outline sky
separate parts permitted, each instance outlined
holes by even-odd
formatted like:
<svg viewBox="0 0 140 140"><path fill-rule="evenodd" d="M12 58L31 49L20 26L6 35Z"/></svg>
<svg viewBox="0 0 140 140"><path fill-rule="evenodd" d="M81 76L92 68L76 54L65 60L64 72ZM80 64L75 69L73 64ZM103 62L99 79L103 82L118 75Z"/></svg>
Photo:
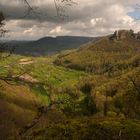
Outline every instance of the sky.
<svg viewBox="0 0 140 140"><path fill-rule="evenodd" d="M6 18L6 23L5 27L8 31L8 34L6 34L5 39L16 40L35 40L45 36L66 36L64 35L73 36L102 36L113 33L115 30L124 29L132 29L136 32L140 31L140 0L73 0L77 3L70 6L60 5L67 8L63 8L64 12L60 12L66 16L64 19L57 15L57 9L56 11L54 0L28 0L30 4L35 10L38 13L34 14L29 14L27 17L26 15L28 11L26 4L21 0L6 0L0 0L0 9L4 14ZM60 4L59 1L61 0L58 0L58 5Z"/></svg>

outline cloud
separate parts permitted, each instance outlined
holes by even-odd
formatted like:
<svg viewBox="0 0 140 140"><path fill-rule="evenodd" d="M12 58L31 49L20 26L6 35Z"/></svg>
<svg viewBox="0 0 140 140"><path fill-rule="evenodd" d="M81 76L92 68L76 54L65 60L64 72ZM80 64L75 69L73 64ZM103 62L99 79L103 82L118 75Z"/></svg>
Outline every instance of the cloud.
<svg viewBox="0 0 140 140"><path fill-rule="evenodd" d="M60 35L64 35L65 34L66 35L72 31L70 31L65 29L60 26L55 27L57 28L52 29L49 33L55 36Z"/></svg>
<svg viewBox="0 0 140 140"><path fill-rule="evenodd" d="M98 26L103 24L107 22L106 19L99 17L101 18L95 18L91 19L91 24L94 26L98 25Z"/></svg>
<svg viewBox="0 0 140 140"><path fill-rule="evenodd" d="M26 30L22 33L27 34L32 34L33 30L33 28L31 28Z"/></svg>
<svg viewBox="0 0 140 140"><path fill-rule="evenodd" d="M137 32L140 28L140 20L135 20L133 13L138 16L140 11L138 8L136 11L136 4L140 2L139 0L106 0L108 1L102 0L75 0L79 4L67 8L65 14L69 17L61 21L56 15L56 11L55 6L52 0L29 0L30 4L34 7L38 7L38 11L40 12L40 16L38 19L35 15L31 16L28 16L24 18L23 17L27 9L26 5L19 0L11 0L9 4L9 0L0 0L0 9L4 12L8 19L6 23L6 28L10 30L8 38L13 39L36 39L45 36L52 36L67 35L90 36L97 36L109 34L119 29L133 29Z"/></svg>

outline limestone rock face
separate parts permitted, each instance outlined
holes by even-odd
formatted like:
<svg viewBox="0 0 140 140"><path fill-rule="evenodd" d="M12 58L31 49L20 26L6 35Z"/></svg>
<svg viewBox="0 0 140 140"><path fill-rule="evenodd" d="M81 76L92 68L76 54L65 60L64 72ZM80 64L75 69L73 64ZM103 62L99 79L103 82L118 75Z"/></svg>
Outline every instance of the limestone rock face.
<svg viewBox="0 0 140 140"><path fill-rule="evenodd" d="M120 31L116 31L116 37L119 41L119 39L124 39L130 37L134 37L134 33L133 30L118 30Z"/></svg>
<svg viewBox="0 0 140 140"><path fill-rule="evenodd" d="M114 34L109 38L112 40L122 40L126 38L133 38L140 39L140 32L139 32L135 34L133 30L117 30L119 31L115 31Z"/></svg>

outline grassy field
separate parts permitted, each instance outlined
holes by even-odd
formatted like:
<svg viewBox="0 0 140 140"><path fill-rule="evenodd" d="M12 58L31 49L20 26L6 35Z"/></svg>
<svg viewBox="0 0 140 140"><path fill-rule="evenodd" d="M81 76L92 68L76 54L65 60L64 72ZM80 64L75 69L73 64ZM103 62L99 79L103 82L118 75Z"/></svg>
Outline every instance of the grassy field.
<svg viewBox="0 0 140 140"><path fill-rule="evenodd" d="M52 63L56 57L57 56L49 57L27 57L16 55L11 55L11 56L3 60L0 64L0 73L1 77L5 77L9 76L13 78L13 79L9 81L5 81L1 80L0 83L0 91L1 89L0 96L0 108L1 118L4 118L0 120L1 125L0 128L0 132L4 132L0 136L3 137L18 133L18 130L33 120L37 113L37 108L41 106L45 106L49 104L50 102L48 96L49 95L51 94L49 86L51 85L53 89L57 92L61 92L62 89L68 87L72 87L78 82L79 78L87 75L87 73L79 71L73 70L68 69L60 66L56 66ZM20 78L15 80L14 79L13 77L20 76L24 76L25 75L24 79ZM59 97L60 98L64 98L67 96L63 95L65 96ZM5 132L4 129L8 129L9 131ZM10 129L13 129L13 132L11 132ZM33 78L36 81L32 81ZM7 123L7 125L4 124Z"/></svg>

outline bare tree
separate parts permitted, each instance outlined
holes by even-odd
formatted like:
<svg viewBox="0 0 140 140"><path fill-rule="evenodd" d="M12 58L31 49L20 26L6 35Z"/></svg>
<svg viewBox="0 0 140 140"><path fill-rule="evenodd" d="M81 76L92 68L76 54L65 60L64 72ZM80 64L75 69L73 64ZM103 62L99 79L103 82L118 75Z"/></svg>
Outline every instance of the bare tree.
<svg viewBox="0 0 140 140"><path fill-rule="evenodd" d="M15 81L19 80L19 77L24 74L30 72L25 69L23 69L21 68L20 72L13 76L11 73L10 69L14 67L17 63L18 62L12 62L7 66L0 66L0 69L7 69L8 72L7 75L0 75L0 80L2 80L9 84L10 84L10 81ZM6 59L12 55L14 51L15 48L14 47L10 47L12 48L8 50L6 49L8 46L6 43L2 42L0 42L0 62L4 61ZM5 19L4 15L1 11L0 14L0 37L3 37L7 31L7 30L4 29L5 21L4 23Z"/></svg>

